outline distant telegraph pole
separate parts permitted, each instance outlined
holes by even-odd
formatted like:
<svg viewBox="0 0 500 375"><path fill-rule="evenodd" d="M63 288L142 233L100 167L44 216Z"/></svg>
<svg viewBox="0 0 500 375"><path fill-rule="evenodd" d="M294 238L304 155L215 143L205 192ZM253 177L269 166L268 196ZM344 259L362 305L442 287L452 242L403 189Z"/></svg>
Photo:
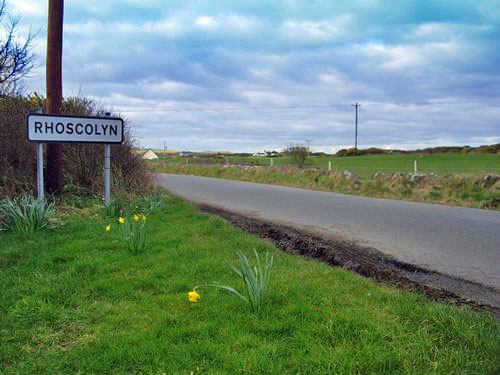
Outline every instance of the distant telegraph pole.
<svg viewBox="0 0 500 375"><path fill-rule="evenodd" d="M357 102L351 106L354 106L355 108L355 146L353 147L357 148L357 144L358 130L358 107L362 105Z"/></svg>
<svg viewBox="0 0 500 375"><path fill-rule="evenodd" d="M60 114L62 102L62 57L63 35L63 18L64 0L49 0L48 19L47 50L46 73L46 90L47 98L45 111L49 114ZM58 194L62 194L63 190L63 179L64 149L62 143L49 143L47 147L47 187L49 193Z"/></svg>
<svg viewBox="0 0 500 375"><path fill-rule="evenodd" d="M310 145L313 140L308 139L304 140L307 142L308 146L307 151L308 149L308 155L309 157L310 149Z"/></svg>

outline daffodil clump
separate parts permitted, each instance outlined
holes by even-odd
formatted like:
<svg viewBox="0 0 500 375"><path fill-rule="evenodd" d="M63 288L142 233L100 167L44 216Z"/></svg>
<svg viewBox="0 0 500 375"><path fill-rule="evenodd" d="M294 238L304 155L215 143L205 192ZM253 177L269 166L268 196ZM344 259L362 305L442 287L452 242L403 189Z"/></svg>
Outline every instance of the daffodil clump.
<svg viewBox="0 0 500 375"><path fill-rule="evenodd" d="M146 244L146 215L140 215L135 214L131 219L120 217L118 218L118 222L119 230L123 238L127 245L128 250L133 254L137 254L145 250ZM111 229L111 224L110 224L104 229L109 232Z"/></svg>
<svg viewBox="0 0 500 375"><path fill-rule="evenodd" d="M237 296L242 300L249 304L254 312L260 312L266 296L272 269L274 257L266 253L265 260L261 261L259 255L254 248L254 252L256 259L256 264L252 267L246 255L238 253L240 268L231 266L232 270L241 278L245 285L245 292L241 293L232 287L215 283L197 286L192 291L188 293L188 298L190 302L198 302L200 296L197 291L198 288L206 286L219 288L227 291Z"/></svg>

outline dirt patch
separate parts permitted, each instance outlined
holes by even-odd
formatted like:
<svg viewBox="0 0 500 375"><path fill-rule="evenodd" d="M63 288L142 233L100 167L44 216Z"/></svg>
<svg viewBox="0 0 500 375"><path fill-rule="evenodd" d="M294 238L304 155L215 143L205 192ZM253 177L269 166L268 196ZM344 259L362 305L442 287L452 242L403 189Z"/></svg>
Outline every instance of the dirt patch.
<svg viewBox="0 0 500 375"><path fill-rule="evenodd" d="M500 308L494 302L484 303L483 301L498 301L498 293L490 288L470 282L456 279L410 264L399 261L375 249L361 246L344 240L323 236L283 225L251 217L206 205L198 205L201 210L221 217L249 233L255 234L274 243L278 247L286 252L319 259L334 267L341 267L369 278L377 282L389 284L404 290L423 294L431 300L456 305L466 305L478 310L492 314L495 318L500 319ZM460 295L454 291L461 291Z"/></svg>

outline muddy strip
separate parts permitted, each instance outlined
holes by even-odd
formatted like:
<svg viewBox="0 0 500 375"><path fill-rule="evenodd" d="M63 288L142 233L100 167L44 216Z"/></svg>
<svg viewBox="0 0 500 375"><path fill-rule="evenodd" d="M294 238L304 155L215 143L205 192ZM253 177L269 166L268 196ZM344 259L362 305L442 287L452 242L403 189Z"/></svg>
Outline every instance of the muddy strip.
<svg viewBox="0 0 500 375"><path fill-rule="evenodd" d="M500 319L500 293L493 289L479 284L457 279L413 265L401 262L372 248L365 247L350 241L267 221L218 208L206 205L197 205L203 211L220 216L232 224L250 233L270 241L283 251L307 257L317 258L334 267L340 267L359 274L380 283L390 284L404 290L422 294L431 300L456 305L467 305L474 309L492 314L495 318Z"/></svg>

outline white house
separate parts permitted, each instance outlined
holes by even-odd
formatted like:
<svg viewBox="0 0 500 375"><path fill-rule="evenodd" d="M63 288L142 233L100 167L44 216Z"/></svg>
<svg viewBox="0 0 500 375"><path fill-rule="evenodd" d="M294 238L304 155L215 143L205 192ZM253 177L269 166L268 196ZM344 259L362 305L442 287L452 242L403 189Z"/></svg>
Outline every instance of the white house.
<svg viewBox="0 0 500 375"><path fill-rule="evenodd" d="M142 158L145 159L150 160L154 159L158 159L158 155L155 153L150 149L142 155Z"/></svg>

